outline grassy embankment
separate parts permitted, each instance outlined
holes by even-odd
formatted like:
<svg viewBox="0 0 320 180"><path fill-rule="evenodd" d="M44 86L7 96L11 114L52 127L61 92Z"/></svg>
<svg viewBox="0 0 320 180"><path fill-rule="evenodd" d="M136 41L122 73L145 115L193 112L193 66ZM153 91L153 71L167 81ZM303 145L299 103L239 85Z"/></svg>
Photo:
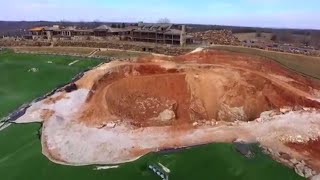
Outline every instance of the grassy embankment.
<svg viewBox="0 0 320 180"><path fill-rule="evenodd" d="M250 54L259 56L264 57L268 59L271 59L278 63L284 67L296 72L312 78L320 80L320 58L316 57L300 55L285 53L270 51L263 50L251 48L242 47L228 46L213 46L212 49L222 50L240 53Z"/></svg>

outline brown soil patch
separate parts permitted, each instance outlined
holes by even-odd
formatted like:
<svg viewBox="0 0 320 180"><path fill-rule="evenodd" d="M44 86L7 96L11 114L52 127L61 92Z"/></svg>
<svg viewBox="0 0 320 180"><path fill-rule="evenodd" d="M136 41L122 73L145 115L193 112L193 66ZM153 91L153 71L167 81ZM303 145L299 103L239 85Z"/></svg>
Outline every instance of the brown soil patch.
<svg viewBox="0 0 320 180"><path fill-rule="evenodd" d="M262 112L288 106L303 106L320 108L320 102L310 99L312 95L309 91L314 88L320 88L318 84L294 73L289 72L270 61L257 57L214 51L209 51L170 58L171 64L169 68L164 65L168 58L156 57L143 57L134 62L123 63L118 66L113 66L98 76L89 76L94 78L90 93L80 116L81 121L93 125L97 125L119 120L129 123L137 127L190 124L201 120L210 121L251 121L259 117ZM175 112L175 119L171 121L163 121L158 118L166 109ZM295 82L287 81L292 78ZM85 76L83 79L89 78Z"/></svg>
<svg viewBox="0 0 320 180"><path fill-rule="evenodd" d="M44 120L48 120L54 113L54 111L52 110L47 109L43 109L41 112L40 117Z"/></svg>
<svg viewBox="0 0 320 180"><path fill-rule="evenodd" d="M142 125L147 124L152 125L152 121L146 122L145 121L158 116L162 112L167 109L173 110L176 114L177 120L175 123L179 123L179 120L188 121L189 117L185 112L188 111L190 104L190 96L184 74L163 74L161 75L147 76L129 77L118 81L109 86L108 90L106 92L106 103L111 113L123 119L129 119L137 121Z"/></svg>
<svg viewBox="0 0 320 180"><path fill-rule="evenodd" d="M316 139L318 140L310 140L309 142L305 143L286 143L286 145L300 154L306 157L308 163L313 167L318 168L315 170L320 171L320 139Z"/></svg>
<svg viewBox="0 0 320 180"><path fill-rule="evenodd" d="M62 99L67 98L66 96L66 92L61 92L61 94L57 96L53 97L49 97L42 102L45 104L54 104L58 101Z"/></svg>

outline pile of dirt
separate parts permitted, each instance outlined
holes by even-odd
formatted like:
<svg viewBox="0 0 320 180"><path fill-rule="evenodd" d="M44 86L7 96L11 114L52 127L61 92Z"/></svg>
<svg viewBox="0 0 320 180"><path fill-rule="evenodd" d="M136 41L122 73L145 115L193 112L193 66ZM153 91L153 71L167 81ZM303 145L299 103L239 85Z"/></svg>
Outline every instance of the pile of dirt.
<svg viewBox="0 0 320 180"><path fill-rule="evenodd" d="M301 158L309 158L300 153L291 153L296 150L284 144L299 141L291 138L300 136L304 139L314 138L320 130L320 123L314 119L320 118L320 100L316 93L320 90L320 84L295 73L290 72L276 64L259 57L214 50L200 50L188 54L176 57L155 56L141 57L134 61L115 61L105 64L85 73L83 77L74 82L72 91L58 93L32 105L17 122L36 121L40 119L44 121L42 135L42 145L44 154L53 161L61 163L80 165L87 164L114 164L131 161L149 152L156 151L163 149L184 147L214 142L233 142L238 139L244 142L258 142L267 147Z"/></svg>
<svg viewBox="0 0 320 180"><path fill-rule="evenodd" d="M138 62L124 65L111 69L112 73L108 73L96 79L86 104L80 119L84 122L90 124L97 125L105 123L110 116L119 118L139 127L151 126L191 124L203 120L209 122L214 121L224 121L228 122L241 121L252 121L259 117L262 112L285 107L292 107L299 106L320 108L320 104L312 100L307 93L299 89L301 87L290 82L283 82L286 78L280 75L266 74L259 72L252 68L245 69L240 66L234 67L225 65L209 64L204 65L192 64L186 65L180 64L176 64L169 69L164 68L160 63L146 63L142 64ZM176 117L174 121L170 121L165 123L161 120L157 121L157 117L165 110L170 110L174 112ZM198 56L200 63L202 59ZM186 56L182 58L187 58L190 56Z"/></svg>
<svg viewBox="0 0 320 180"><path fill-rule="evenodd" d="M195 32L191 34L191 35L195 37L196 40L199 40L207 42L211 44L230 45L240 45L240 41L237 37L233 35L232 31L228 30L207 30L209 31L201 32Z"/></svg>

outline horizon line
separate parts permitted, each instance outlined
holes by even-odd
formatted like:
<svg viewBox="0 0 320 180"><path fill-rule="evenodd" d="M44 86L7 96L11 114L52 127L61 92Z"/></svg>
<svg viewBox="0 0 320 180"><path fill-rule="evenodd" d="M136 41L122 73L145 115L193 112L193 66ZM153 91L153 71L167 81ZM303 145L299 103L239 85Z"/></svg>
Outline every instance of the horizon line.
<svg viewBox="0 0 320 180"><path fill-rule="evenodd" d="M183 25L181 24L190 25L195 25L214 26L220 26L233 27L248 28L252 28L271 29L277 29L281 30L282 29L287 30L285 29L292 30L315 30L320 31L320 27L319 29L315 28L309 28L287 27L283 27L259 26L255 26L237 25L219 24L193 23L181 23L171 22L169 23L174 24ZM149 23L155 23L157 22L139 21L132 22L128 21L110 21L92 20L76 20L78 21L72 20L65 20L67 19L59 20L1 20L0 18L0 22L53 22L64 22L77 23L81 22L86 23L91 23L95 22L102 23L136 23L140 22Z"/></svg>

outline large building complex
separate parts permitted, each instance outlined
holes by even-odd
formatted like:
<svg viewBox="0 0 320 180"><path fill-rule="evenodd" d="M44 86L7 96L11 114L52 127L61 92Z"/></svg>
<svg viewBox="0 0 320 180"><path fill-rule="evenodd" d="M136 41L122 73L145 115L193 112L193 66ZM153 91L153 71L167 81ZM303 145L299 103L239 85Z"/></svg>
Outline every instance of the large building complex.
<svg viewBox="0 0 320 180"><path fill-rule="evenodd" d="M35 40L38 39L45 39L49 41L59 39L73 39L71 40L80 39L84 40L95 39L93 40L101 39L99 40L114 38L121 40L125 40L146 42L163 44L180 45L190 44L193 43L192 37L186 33L186 29L184 25L177 25L166 23L139 23L134 26L113 27L106 25L102 25L98 27L92 29L86 28L81 28L73 26L67 26L67 27L56 25L49 27L48 26L42 27L37 27L29 29L30 35L29 37Z"/></svg>

